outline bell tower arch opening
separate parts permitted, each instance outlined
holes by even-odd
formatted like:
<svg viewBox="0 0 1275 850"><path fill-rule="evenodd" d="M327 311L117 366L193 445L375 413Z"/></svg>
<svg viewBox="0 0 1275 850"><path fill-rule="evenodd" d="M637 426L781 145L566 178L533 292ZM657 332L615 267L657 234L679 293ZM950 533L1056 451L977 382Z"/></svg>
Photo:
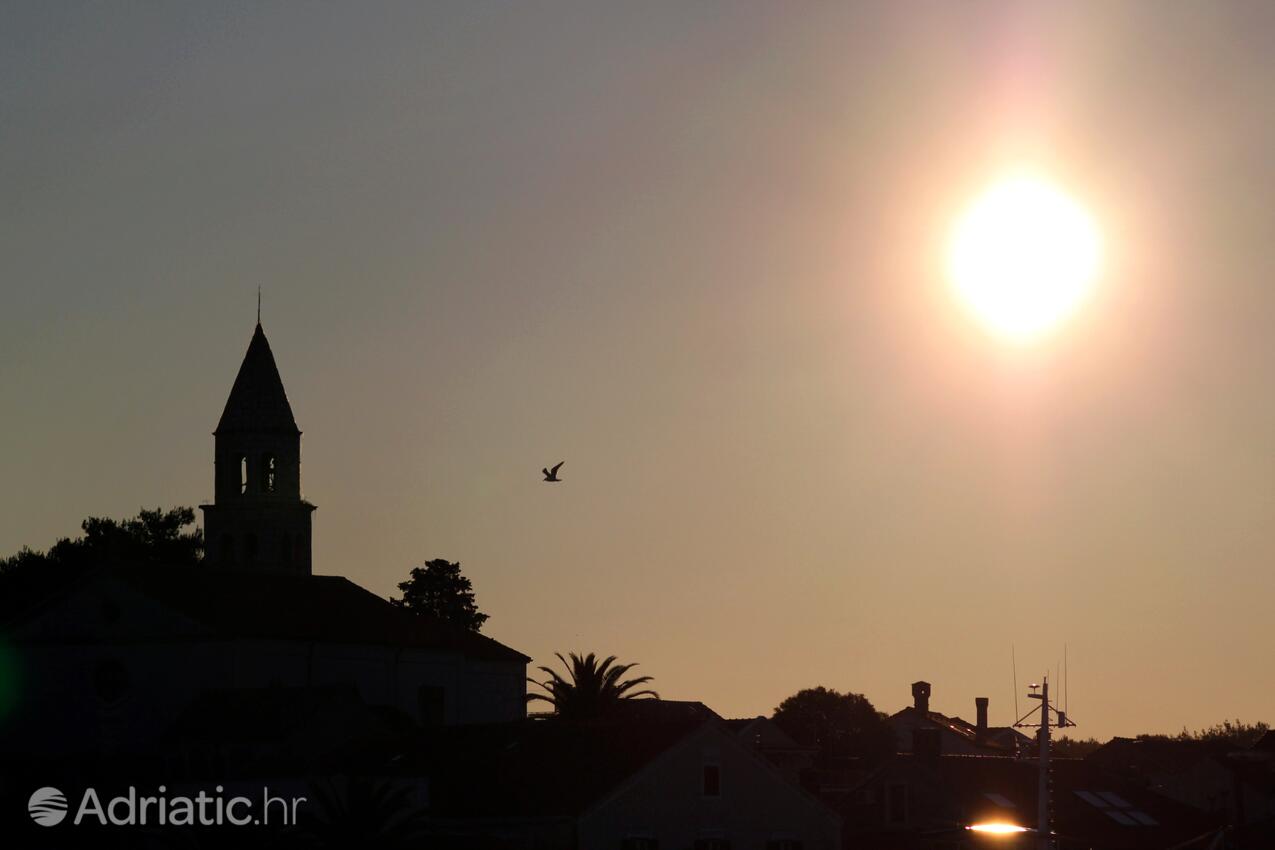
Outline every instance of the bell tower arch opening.
<svg viewBox="0 0 1275 850"><path fill-rule="evenodd" d="M261 465L261 485L262 492L268 494L275 493L277 481L276 476L276 458L273 453L267 452L262 456Z"/></svg>

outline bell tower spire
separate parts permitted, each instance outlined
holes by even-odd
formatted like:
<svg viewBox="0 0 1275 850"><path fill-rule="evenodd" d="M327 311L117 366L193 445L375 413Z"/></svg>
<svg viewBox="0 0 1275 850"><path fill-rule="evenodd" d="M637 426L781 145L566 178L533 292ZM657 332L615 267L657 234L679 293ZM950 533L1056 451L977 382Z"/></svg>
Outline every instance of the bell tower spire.
<svg viewBox="0 0 1275 850"><path fill-rule="evenodd" d="M311 574L311 516L316 507L300 497L300 433L269 345L259 320L214 433L215 474L213 503L203 506L207 562L215 567L303 574Z"/></svg>

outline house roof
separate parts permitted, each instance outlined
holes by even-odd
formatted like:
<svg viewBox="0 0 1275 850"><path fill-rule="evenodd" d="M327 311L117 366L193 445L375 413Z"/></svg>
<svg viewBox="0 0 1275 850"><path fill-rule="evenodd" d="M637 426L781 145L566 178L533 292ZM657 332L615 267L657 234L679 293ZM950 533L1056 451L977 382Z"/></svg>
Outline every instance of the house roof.
<svg viewBox="0 0 1275 850"><path fill-rule="evenodd" d="M1141 775L1172 774L1189 770L1204 760L1225 757L1226 746L1210 742L1150 736L1142 738L1115 737L1086 756L1088 762L1110 769L1130 772Z"/></svg>
<svg viewBox="0 0 1275 850"><path fill-rule="evenodd" d="M976 726L959 717L949 716L933 711L921 711L913 706L907 706L889 717L889 721L897 725L901 723L916 723L920 725L928 725L965 740L972 745L987 749L991 752L1002 752L1012 750L1015 741L1022 745L1031 745L1032 740L1012 727L997 727L989 726L983 739L979 740Z"/></svg>
<svg viewBox="0 0 1275 850"><path fill-rule="evenodd" d="M214 433L247 432L299 433L293 414L268 341L260 324L258 323L236 377L222 414Z"/></svg>
<svg viewBox="0 0 1275 850"><path fill-rule="evenodd" d="M748 742L754 747L772 751L781 750L812 753L817 751L818 747L801 745L770 718L763 716L748 718L733 718L722 721L723 726L739 738Z"/></svg>
<svg viewBox="0 0 1275 850"><path fill-rule="evenodd" d="M1078 839L1081 845L1120 850L1170 847L1217 829L1220 825L1216 818L1151 791L1143 785L1080 759L1053 759L1052 766L1054 829L1060 836ZM926 809L908 811L913 825L920 829L995 821L1035 827L1039 764L1034 760L994 756L951 755L934 758L900 755L870 781L882 783L906 781L910 789L909 799L925 802Z"/></svg>
<svg viewBox="0 0 1275 850"><path fill-rule="evenodd" d="M411 769L423 769L430 777L431 812L445 818L571 817L584 812L664 752L712 720L693 718L670 722L602 721L582 724L544 720L507 724L448 727L424 738L412 758Z"/></svg>
<svg viewBox="0 0 1275 850"><path fill-rule="evenodd" d="M622 699L613 710L624 720L634 722L690 722L709 719L722 720L718 714L700 701L669 700L653 698Z"/></svg>
<svg viewBox="0 0 1275 850"><path fill-rule="evenodd" d="M221 638L258 638L387 645L453 651L478 659L527 663L530 658L484 635L449 624L435 617L407 612L343 577L294 575L187 567L128 566L102 569L87 576L78 587L97 581L116 581L180 614ZM164 625L138 626L143 632L129 634L133 638L165 638ZM29 613L29 619L39 619L39 610Z"/></svg>

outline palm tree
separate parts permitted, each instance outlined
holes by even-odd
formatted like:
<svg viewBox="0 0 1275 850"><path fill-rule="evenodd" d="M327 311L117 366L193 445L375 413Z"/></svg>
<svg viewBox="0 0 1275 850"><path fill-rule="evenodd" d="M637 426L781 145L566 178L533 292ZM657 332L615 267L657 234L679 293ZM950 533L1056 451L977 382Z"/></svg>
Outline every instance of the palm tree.
<svg viewBox="0 0 1275 850"><path fill-rule="evenodd" d="M600 717L609 713L623 700L646 697L659 698L658 693L651 689L632 690L653 680L649 675L620 681L635 664L615 664L616 656L610 656L599 662L594 653L583 656L570 652L570 662L560 653L554 653L566 669L570 679L565 678L551 668L543 666L539 667L549 678L542 682L528 676L528 682L544 689L548 694L533 693L527 696L528 701L541 700L552 704L556 715L565 719L586 719Z"/></svg>
<svg viewBox="0 0 1275 850"><path fill-rule="evenodd" d="M299 846L318 848L343 848L354 847L393 850L419 846L428 822L425 809L413 801L413 790L410 786L395 784L391 781L351 775L343 780L329 780L310 784L314 808L305 812L291 831L301 840Z"/></svg>

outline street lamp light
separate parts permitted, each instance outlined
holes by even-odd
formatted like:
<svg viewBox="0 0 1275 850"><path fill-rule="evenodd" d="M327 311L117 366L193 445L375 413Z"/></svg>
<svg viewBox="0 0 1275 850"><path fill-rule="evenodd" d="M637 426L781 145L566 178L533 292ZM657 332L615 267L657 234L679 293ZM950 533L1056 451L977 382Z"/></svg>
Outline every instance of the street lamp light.
<svg viewBox="0 0 1275 850"><path fill-rule="evenodd" d="M977 833L997 835L1005 835L1035 832L1036 830L1018 825L1009 823L997 822L985 823L967 825L964 829Z"/></svg>

